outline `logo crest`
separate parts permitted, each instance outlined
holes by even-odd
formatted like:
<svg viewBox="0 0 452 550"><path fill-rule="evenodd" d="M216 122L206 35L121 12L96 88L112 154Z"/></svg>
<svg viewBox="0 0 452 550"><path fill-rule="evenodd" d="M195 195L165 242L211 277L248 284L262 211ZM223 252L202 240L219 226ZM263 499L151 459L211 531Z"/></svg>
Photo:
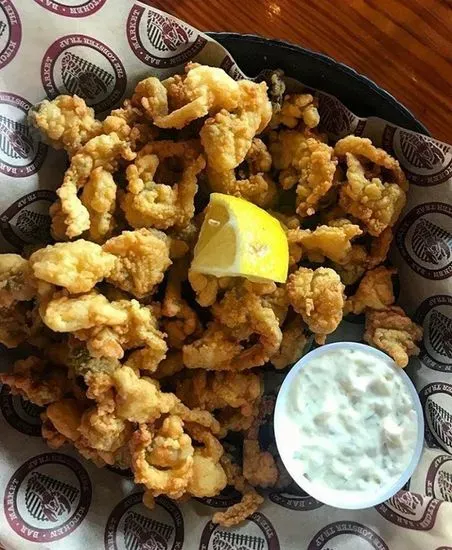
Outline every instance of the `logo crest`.
<svg viewBox="0 0 452 550"><path fill-rule="evenodd" d="M445 501L452 502L452 459L450 455L440 455L433 460L428 470L426 478L426 494L431 495L438 499Z"/></svg>
<svg viewBox="0 0 452 550"><path fill-rule="evenodd" d="M433 447L441 447L448 452L452 452L452 416L450 412L452 409L452 385L444 383L431 383L424 387L419 395L423 406L426 419L425 426L425 439L428 446Z"/></svg>
<svg viewBox="0 0 452 550"><path fill-rule="evenodd" d="M29 110L33 105L25 99L17 95L5 92L0 92L0 172L11 177L26 177L32 175L38 171L42 165L47 152L47 146L31 135L26 119Z"/></svg>
<svg viewBox="0 0 452 550"><path fill-rule="evenodd" d="M337 98L325 94L319 93L319 105L318 109L322 123L322 128L327 132L337 138L345 136L351 133L357 135L361 135L365 122L357 119Z"/></svg>
<svg viewBox="0 0 452 550"><path fill-rule="evenodd" d="M0 0L0 69L4 67L14 59L19 49L22 37L22 29L18 13L11 0Z"/></svg>
<svg viewBox="0 0 452 550"><path fill-rule="evenodd" d="M403 258L414 271L425 278L436 280L441 280L450 277L452 273L452 206L444 203L428 203L419 205L411 210L402 221L396 235L396 243Z"/></svg>
<svg viewBox="0 0 452 550"><path fill-rule="evenodd" d="M184 533L184 526L183 517L177 506L169 499L165 497L156 498L156 507L152 510L147 509L142 503L143 492L135 493L124 499L116 506L108 519L104 537L105 550L178 550L183 547Z"/></svg>
<svg viewBox="0 0 452 550"><path fill-rule="evenodd" d="M415 530L421 530L425 531L433 528L441 502L431 497L426 497L419 494L407 491L400 491L386 502L375 507L378 512L387 520L399 526Z"/></svg>
<svg viewBox="0 0 452 550"><path fill-rule="evenodd" d="M30 436L41 437L41 428L40 413L45 409L37 406L17 395L13 396L9 391L6 386L2 386L0 393L0 409L6 421L14 428L20 432Z"/></svg>
<svg viewBox="0 0 452 550"><path fill-rule="evenodd" d="M65 537L75 530L82 522L88 511L92 493L91 484L88 474L78 461L68 456L57 453L47 453L35 457L27 461L14 473L7 485L4 498L6 518L10 526L20 537L33 542L52 542Z"/></svg>
<svg viewBox="0 0 452 550"><path fill-rule="evenodd" d="M166 68L179 66L184 64L200 52L208 41L194 29L182 22L162 12L135 4L129 13L127 24L127 33L129 44L133 52L143 63L156 68Z"/></svg>
<svg viewBox="0 0 452 550"><path fill-rule="evenodd" d="M125 69L119 58L108 46L94 38L79 34L71 34L63 37L54 42L48 49L44 56L41 67L41 76L44 87L48 96L53 98L62 93L77 94L84 98L88 105L92 106L97 112L103 112L110 109L119 102L123 95L127 84Z"/></svg>

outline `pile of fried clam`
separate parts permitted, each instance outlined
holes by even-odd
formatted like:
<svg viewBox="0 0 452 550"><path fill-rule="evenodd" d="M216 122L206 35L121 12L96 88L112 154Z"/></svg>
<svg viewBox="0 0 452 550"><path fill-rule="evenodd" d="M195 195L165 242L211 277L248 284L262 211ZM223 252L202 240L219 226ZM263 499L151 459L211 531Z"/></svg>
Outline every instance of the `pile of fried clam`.
<svg viewBox="0 0 452 550"><path fill-rule="evenodd" d="M262 449L258 441L259 409L263 391L261 366L268 365L281 370L297 361L311 335L322 345L347 313L366 314L364 340L390 354L402 368L417 351L422 332L395 303L391 279L396 270L384 266L391 240L393 227L405 203L407 181L397 161L366 139L349 135L333 144L317 129L320 121L315 99L310 94L284 95L282 84L270 102L266 83L232 79L223 70L189 63L183 74L160 81L152 76L138 83L132 98L100 122L81 97L62 96L40 103L29 117L49 145L67 150L70 163L51 209L53 244L31 251L27 259L15 254L0 255L0 341L10 349L27 342L34 351L0 378L14 393L44 408L42 434L52 449L70 443L95 464L132 469L135 482L145 486L144 504L152 508L155 496L166 495L173 499L216 496L229 484L242 494L240 502L214 515L213 521L226 526L237 524L255 511L264 500L257 488L284 488L290 482L276 454ZM216 277L190 272L192 256L210 191L238 196L263 208L279 220L286 232L289 250L289 275L286 284L252 282L240 277ZM231 431L243 434L243 447L238 454L223 448L222 441Z"/></svg>

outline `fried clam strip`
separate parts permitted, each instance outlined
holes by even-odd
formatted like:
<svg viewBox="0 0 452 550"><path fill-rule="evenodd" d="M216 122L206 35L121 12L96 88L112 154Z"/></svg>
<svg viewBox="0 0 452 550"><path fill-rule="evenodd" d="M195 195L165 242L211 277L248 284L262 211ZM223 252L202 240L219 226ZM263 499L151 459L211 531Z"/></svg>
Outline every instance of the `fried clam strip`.
<svg viewBox="0 0 452 550"><path fill-rule="evenodd" d="M217 300L218 294L233 287L235 283L233 277L224 277L218 278L213 276L190 271L188 273L188 279L192 288L195 292L197 301L201 306L208 307L214 304Z"/></svg>
<svg viewBox="0 0 452 550"><path fill-rule="evenodd" d="M244 164L235 169L231 169L224 172L217 172L209 166L207 172L209 184L213 191L241 197L263 208L268 208L275 204L277 197L277 191L276 186L269 173L271 169L272 161L271 157L264 142L258 138L253 138L251 145L244 159Z"/></svg>
<svg viewBox="0 0 452 550"><path fill-rule="evenodd" d="M168 337L168 344L171 349L181 349L188 339L199 335L202 330L202 326L195 311L182 296L182 283L187 280L188 272L188 261L184 259L176 261L169 271L166 289L162 305L161 313L163 317L161 324Z"/></svg>
<svg viewBox="0 0 452 550"><path fill-rule="evenodd" d="M221 460L221 464L227 476L227 484L233 487L242 494L242 498L240 502L231 506L224 511L214 513L212 520L213 523L226 527L231 527L240 523L256 512L264 501L264 499L245 479L239 466L233 463L229 456L223 455Z"/></svg>
<svg viewBox="0 0 452 550"><path fill-rule="evenodd" d="M352 247L351 241L356 237L362 234L362 231L358 225L353 224L348 220L344 219L342 220L336 220L328 225L323 225L317 226L314 230L297 228L287 230L287 236L289 245L291 262L298 263L304 255L312 262L323 263L326 258L338 263L344 262L351 251Z"/></svg>
<svg viewBox="0 0 452 550"><path fill-rule="evenodd" d="M373 146L369 139L352 136L347 136L337 142L334 150L336 155L341 158L346 158L347 168L347 182L341 186L339 204L345 211L362 221L366 226L371 235L378 236L388 227L392 227L398 218L406 202L407 180L397 160L396 160L383 150Z"/></svg>
<svg viewBox="0 0 452 550"><path fill-rule="evenodd" d="M114 267L116 259L114 255L104 251L98 244L80 239L76 241L46 246L33 253L30 258L30 265L34 275L38 279L65 288L71 293L81 293L90 291L100 281L109 276Z"/></svg>
<svg viewBox="0 0 452 550"><path fill-rule="evenodd" d="M282 336L278 319L273 310L263 298L249 289L245 284L227 292L222 300L211 308L215 321L209 325L203 336L191 344L184 346L183 351L184 364L189 368L206 368L210 370L230 370L239 371L263 365L275 354L281 344ZM260 338L257 343L252 343L256 337Z"/></svg>
<svg viewBox="0 0 452 550"><path fill-rule="evenodd" d="M302 357L306 345L308 341L307 328L301 317L297 316L282 326L282 339L280 348L277 353L270 358L270 361L276 369L283 369L290 365L292 365Z"/></svg>
<svg viewBox="0 0 452 550"><path fill-rule="evenodd" d="M158 229L167 229L174 226L179 227L185 227L194 215L194 198L198 188L197 183L197 176L205 167L205 159L199 152L196 142L188 142L158 141L147 145L140 150L134 163L130 164L125 171L128 182L127 193L121 197L120 203L129 224L134 228L149 227L154 227ZM158 183L153 180L161 167L164 182ZM179 171L173 171L164 164L170 161L176 164Z"/></svg>
<svg viewBox="0 0 452 550"><path fill-rule="evenodd" d="M273 115L268 127L274 129L281 125L285 126L292 129L299 125L301 121L307 128L311 129L317 127L320 121L320 117L317 107L317 100L310 94L289 94L284 97L281 107Z"/></svg>
<svg viewBox="0 0 452 550"><path fill-rule="evenodd" d="M8 308L16 302L27 301L32 300L36 294L36 290L29 262L17 254L0 254L0 308Z"/></svg>
<svg viewBox="0 0 452 550"><path fill-rule="evenodd" d="M156 77L150 77L142 81L137 85L132 101L135 105L140 105L155 125L161 128L172 128L181 129L195 119L217 112L221 109L234 110L240 105L240 95L239 84L220 68L199 65L194 63L189 63L186 67L186 75L173 77L161 82ZM176 108L170 112L171 103Z"/></svg>
<svg viewBox="0 0 452 550"><path fill-rule="evenodd" d="M64 368L53 365L46 361L34 356L30 356L26 359L14 362L12 373L4 373L0 374L0 381L9 386L10 390L13 395L19 395L25 399L39 406L43 406L61 399L66 392L70 389L71 385Z"/></svg>
<svg viewBox="0 0 452 550"><path fill-rule="evenodd" d="M58 149L64 148L70 156L74 155L82 146L92 138L102 133L102 123L94 118L94 110L86 105L85 101L78 96L60 95L51 101L45 100L40 103L33 109L29 112L29 120L32 125L40 130L42 136L53 148Z"/></svg>
<svg viewBox="0 0 452 550"><path fill-rule="evenodd" d="M376 310L384 309L393 304L395 300L393 292L392 276L397 273L397 269L381 266L366 272L360 283L356 292L353 296L348 299L345 305L345 312L351 312L358 315L368 308Z"/></svg>
<svg viewBox="0 0 452 550"><path fill-rule="evenodd" d="M337 164L333 149L318 139L309 134L293 130L281 130L283 131L270 133L270 140L269 149L272 156L274 169L280 170L279 177L279 183L283 189L289 189L296 186L297 204L296 212L299 216L304 217L313 215L319 207L319 203L332 187Z"/></svg>
<svg viewBox="0 0 452 550"><path fill-rule="evenodd" d="M252 373L222 372L210 372L203 370L195 370L181 377L177 381L175 393L184 404L191 408L199 408L204 410L213 411L221 409L232 409L244 417L253 417L256 413L256 405L259 401L262 393L262 380L260 375Z"/></svg>
<svg viewBox="0 0 452 550"><path fill-rule="evenodd" d="M61 205L53 212L60 215L57 219L58 227L54 231L59 234L62 220L66 227L65 235L70 238L78 236L90 228L90 218L88 210L82 203L78 195L79 190L83 188L96 168L102 168L106 171L112 173L117 169L119 159L133 160L135 156L130 147L130 143L115 132L94 137L81 147L72 158L70 166L66 172L61 187L56 191Z"/></svg>
<svg viewBox="0 0 452 550"><path fill-rule="evenodd" d="M388 308L379 310L366 309L366 323L365 327L364 340L368 343L380 349L390 355L399 366L403 368L407 366L410 356L417 356L420 351L416 343L422 339L423 333L422 327L413 322L405 313L401 307L393 306Z"/></svg>
<svg viewBox="0 0 452 550"><path fill-rule="evenodd" d="M307 268L300 268L289 276L286 288L290 304L303 318L310 330L314 333L316 342L320 344L325 344L326 336L336 329L343 317L344 301L344 286L336 272L329 268L320 267L314 271Z"/></svg>
<svg viewBox="0 0 452 550"><path fill-rule="evenodd" d="M169 257L170 241L166 234L157 230L144 228L136 231L123 231L119 236L109 239L103 246L103 251L115 256L115 264L106 280L112 284L132 294L138 298L141 298L152 293L158 284L162 282L165 272L172 263Z"/></svg>
<svg viewBox="0 0 452 550"><path fill-rule="evenodd" d="M201 142L206 153L209 167L217 172L222 173L232 170L243 162L251 146L253 138L264 130L270 120L272 112L271 105L267 95L267 86L263 81L259 84L246 80L238 81L240 92L240 98L238 110L232 113L223 108L213 117L206 120L200 132Z"/></svg>

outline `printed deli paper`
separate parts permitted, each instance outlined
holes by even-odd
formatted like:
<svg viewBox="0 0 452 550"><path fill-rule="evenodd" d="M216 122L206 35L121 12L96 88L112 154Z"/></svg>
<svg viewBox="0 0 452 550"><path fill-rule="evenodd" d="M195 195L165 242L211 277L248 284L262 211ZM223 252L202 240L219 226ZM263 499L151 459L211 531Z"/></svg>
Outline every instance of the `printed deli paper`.
<svg viewBox="0 0 452 550"><path fill-rule="evenodd" d="M180 549L249 550L443 550L452 548L452 203L452 147L374 118L366 120L355 117L335 98L320 93L321 120L336 138L351 132L369 137L399 159L411 182L409 201L398 228L393 257L400 271L401 304L424 327L425 335L420 358L411 368L426 414L425 447L421 462L406 491L375 508L355 512L328 508L294 487L288 492L270 491L262 509L241 526L229 530L213 525L209 519L216 508L234 503L235 495L229 492L217 498L196 500L180 505L162 496L153 512L141 505L141 488L133 484L128 473L109 469L100 470L70 450L53 453L40 439L39 408L10 395L4 387L0 394L2 445L0 475L0 545L8 550L37 549L176 550ZM26 125L26 115L32 105L46 96L68 93L83 96L100 114L109 110L131 91L138 80L152 73L162 78L181 70L185 62L192 59L223 67L236 77L243 75L233 60L221 46L188 25L139 2L119 0L0 0L0 236L2 251L13 251L48 238L50 221L48 211L65 166L65 156L43 145ZM345 321L333 339L361 339L362 325ZM276 396L270 392L263 405L270 410ZM2 354L5 370L7 358Z"/></svg>

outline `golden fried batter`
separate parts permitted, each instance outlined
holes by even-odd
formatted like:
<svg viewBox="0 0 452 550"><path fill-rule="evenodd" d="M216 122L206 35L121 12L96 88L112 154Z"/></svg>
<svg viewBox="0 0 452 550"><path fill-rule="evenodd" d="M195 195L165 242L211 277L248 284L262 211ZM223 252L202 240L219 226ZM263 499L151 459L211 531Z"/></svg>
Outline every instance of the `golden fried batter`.
<svg viewBox="0 0 452 550"><path fill-rule="evenodd" d="M393 292L393 287L391 277L397 273L396 269L381 266L366 272L360 283L355 295L348 299L346 305L346 311L360 314L367 308L378 310L384 309L393 304L395 300Z"/></svg>
<svg viewBox="0 0 452 550"><path fill-rule="evenodd" d="M311 331L315 334L316 341L320 344L325 343L326 336L334 331L342 320L344 304L344 286L336 272L329 268L320 267L314 271L307 268L300 268L290 275L286 286L290 304L301 315Z"/></svg>
<svg viewBox="0 0 452 550"><path fill-rule="evenodd" d="M29 262L17 254L0 254L0 308L9 308L15 301L27 301L34 298L36 291Z"/></svg>

